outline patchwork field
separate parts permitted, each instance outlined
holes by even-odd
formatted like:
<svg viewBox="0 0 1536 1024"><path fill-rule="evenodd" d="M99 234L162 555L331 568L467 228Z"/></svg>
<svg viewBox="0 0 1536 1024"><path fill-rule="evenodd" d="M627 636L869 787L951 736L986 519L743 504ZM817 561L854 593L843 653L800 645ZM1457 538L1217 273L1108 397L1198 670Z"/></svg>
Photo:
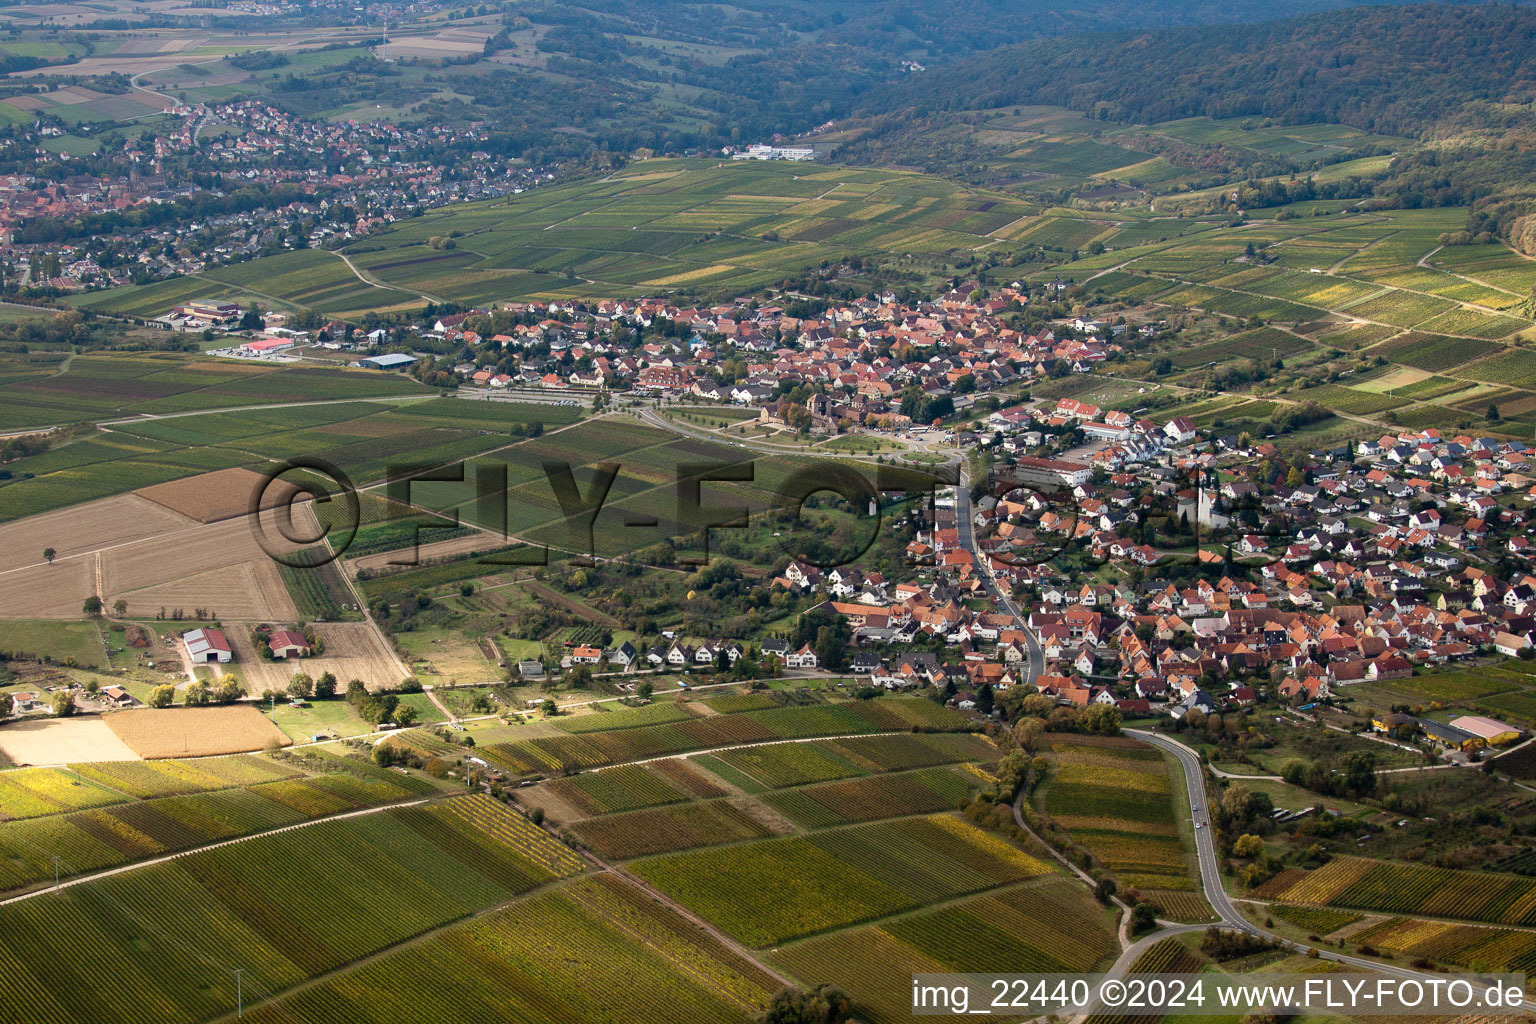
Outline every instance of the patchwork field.
<svg viewBox="0 0 1536 1024"><path fill-rule="evenodd" d="M777 708L716 715L661 725L643 725L575 735L520 740L483 747L481 753L516 774L543 774L667 756L692 751L801 737L848 736L895 730L909 730L915 725L958 731L968 728L969 720L924 698L887 698L843 704Z"/></svg>
<svg viewBox="0 0 1536 1024"><path fill-rule="evenodd" d="M298 769L264 758L241 756L181 762L165 761L110 765L82 765L56 775L73 780L77 793L100 793L104 798L72 801L83 810L50 809L47 816L0 823L0 891L15 891L54 881L53 853L69 857L68 873L91 872L206 844L280 828L320 817L431 794L435 786L422 778L386 772L364 762L327 759L320 764L321 773L307 776ZM20 772L6 774L6 781L32 773ZM8 799L4 810L14 810Z"/></svg>
<svg viewBox="0 0 1536 1024"><path fill-rule="evenodd" d="M635 861L630 870L743 942L760 948L944 899L1051 873L1049 866L955 816L939 815L825 831L811 836L766 840Z"/></svg>
<svg viewBox="0 0 1536 1024"><path fill-rule="evenodd" d="M316 250L282 254L184 279L87 295L77 301L84 307L139 316L154 315L187 298L239 299L250 286L286 304L342 315L429 295L466 304L573 293L620 297L682 286L737 294L769 284L792 270L855 252L929 255L1008 246L991 233L1039 209L1005 194L961 187L925 175L863 168L818 167L809 169L766 163L655 159L635 162L610 176L536 189L510 199L445 207L373 235L350 254L357 265L391 290L381 291L359 282L338 258ZM455 233L458 248L448 253L427 248L428 238Z"/></svg>
<svg viewBox="0 0 1536 1024"><path fill-rule="evenodd" d="M430 806L398 808L257 838L80 884L0 908L0 958L5 964L0 996L9 1005L46 1003L48 1019L63 1024L90 1024L103 1018L148 1017L171 1024L204 1020L228 1012L235 999L235 978L221 966L232 961L245 966L245 994L277 992L580 871L583 863L560 843L487 797L467 796ZM80 945L105 946L130 922L139 941L122 943L109 973L68 952ZM38 974L44 961L52 981L45 986Z"/></svg>
<svg viewBox="0 0 1536 1024"><path fill-rule="evenodd" d="M616 993L622 993L623 1020L646 1024L688 1020L748 1024L779 983L762 970L612 874L581 879L438 933L425 941L344 972L313 987L248 1013L249 1018L263 1024L291 1021L388 1023L420 1016L438 1020L547 1019L550 1006L574 1020L612 1020Z"/></svg>

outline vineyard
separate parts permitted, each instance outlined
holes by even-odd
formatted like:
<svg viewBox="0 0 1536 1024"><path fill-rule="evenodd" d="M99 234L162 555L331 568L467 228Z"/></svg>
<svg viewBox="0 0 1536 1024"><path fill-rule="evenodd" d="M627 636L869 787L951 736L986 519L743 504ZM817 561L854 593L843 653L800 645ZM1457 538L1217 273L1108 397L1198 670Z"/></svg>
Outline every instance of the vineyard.
<svg viewBox="0 0 1536 1024"><path fill-rule="evenodd" d="M744 778L750 785L743 786L752 792L857 776L863 773L845 759L838 757L820 744L806 743L789 743L742 748L724 751L715 757L733 771L732 779Z"/></svg>
<svg viewBox="0 0 1536 1024"><path fill-rule="evenodd" d="M1195 888L1175 819L1171 783L1164 757L1155 749L1133 740L1053 737L1053 766L1044 789L1044 810L1126 886L1186 892Z"/></svg>
<svg viewBox="0 0 1536 1024"><path fill-rule="evenodd" d="M1314 934L1325 936L1363 919L1361 914L1324 907L1308 906L1289 904L1275 904L1270 907L1271 913Z"/></svg>
<svg viewBox="0 0 1536 1024"><path fill-rule="evenodd" d="M1190 891L1152 890L1141 890L1142 899L1158 907L1158 917L1179 922L1192 923L1215 921L1216 916L1203 895Z"/></svg>
<svg viewBox="0 0 1536 1024"><path fill-rule="evenodd" d="M1525 973L1536 966L1536 933L1520 930L1458 924L1440 921L1424 921L1398 917L1353 934L1350 941L1410 957L1459 965L1481 971L1505 971Z"/></svg>
<svg viewBox="0 0 1536 1024"><path fill-rule="evenodd" d="M140 799L219 789L298 777L301 773L263 758L237 756L186 761L166 760L147 762L105 762L72 766L72 770L84 777Z"/></svg>
<svg viewBox="0 0 1536 1024"><path fill-rule="evenodd" d="M29 1019L47 1024L93 1024L104 1019L190 1023L231 1012L235 995L229 965L244 968L245 993L272 993L488 907L580 867L571 852L532 826L505 824L513 812L486 805L488 798L466 797L429 808L396 809L262 837L95 880L0 908L0 998L8 1005L26 1004ZM473 820L474 814L490 814L493 826L511 828L522 846L500 843ZM95 957L78 956L79 950L110 950L113 968L102 972Z"/></svg>
<svg viewBox="0 0 1536 1024"><path fill-rule="evenodd" d="M692 720L694 716L690 714L685 705L673 703L653 703L642 707L628 708L585 715L560 722L559 729L574 734L624 729L652 725L658 725Z"/></svg>
<svg viewBox="0 0 1536 1024"><path fill-rule="evenodd" d="M665 724L646 724L491 745L483 749L486 756L514 774L557 773L714 748L783 739L865 734L884 731L910 731L913 726L958 731L969 727L967 718L922 698L889 698L840 704L785 707L671 721ZM586 717L600 722L635 710L649 712L654 706Z"/></svg>
<svg viewBox="0 0 1536 1024"><path fill-rule="evenodd" d="M1047 865L957 818L940 815L821 832L808 837L790 837L671 855L634 862L630 870L750 946L766 946L1050 872Z"/></svg>
<svg viewBox="0 0 1536 1024"><path fill-rule="evenodd" d="M406 949L388 954L280 1001L245 1014L257 1024L277 1024L298 1019L318 1024L391 1024L406 1020L624 1021L628 1024L672 1024L677 1021L748 1024L777 983L747 962L618 878L601 874L534 896L505 909L448 929Z"/></svg>
<svg viewBox="0 0 1536 1024"><path fill-rule="evenodd" d="M672 786L662 774L645 765L626 765L595 772L589 772L572 778L555 780L547 784L550 790L589 816L640 809L684 801L689 797Z"/></svg>
<svg viewBox="0 0 1536 1024"><path fill-rule="evenodd" d="M952 809L964 801L979 782L975 777L950 768L933 768L909 773L864 778L772 793L764 801L802 828L814 829L908 815L929 813Z"/></svg>
<svg viewBox="0 0 1536 1024"><path fill-rule="evenodd" d="M322 816L404 799L432 791L428 783L397 775L375 775L371 766L355 763L360 774L342 771L313 777L284 777L288 770L254 758L229 758L198 761L209 778L218 780L218 788L190 794L154 798L0 824L0 891L11 891L53 880L53 855L65 856L70 866L64 873L88 872L242 836L251 835ZM228 788L246 782L245 788Z"/></svg>
<svg viewBox="0 0 1536 1024"><path fill-rule="evenodd" d="M769 831L762 823L725 800L675 807L666 807L592 819L578 824L571 830L581 841L605 858L621 860L769 836Z"/></svg>
<svg viewBox="0 0 1536 1024"><path fill-rule="evenodd" d="M1079 887L1063 879L1019 886L900 918L882 926L873 925L788 944L775 952L773 958L809 984L826 982L838 985L854 997L859 1019L875 1024L897 1024L911 1019L911 974L921 972L1087 972L1101 966L1115 955L1116 942L1104 912Z"/></svg>
<svg viewBox="0 0 1536 1024"><path fill-rule="evenodd" d="M1254 892L1262 898L1314 905L1347 907L1397 914L1421 914L1495 923L1530 925L1536 922L1536 880L1524 877L1454 870L1338 856L1323 867L1299 876L1278 875Z"/></svg>
<svg viewBox="0 0 1536 1024"><path fill-rule="evenodd" d="M100 806L117 802L123 798L106 789L88 782L67 771L50 768L36 768L0 774L0 821L39 817L77 809Z"/></svg>

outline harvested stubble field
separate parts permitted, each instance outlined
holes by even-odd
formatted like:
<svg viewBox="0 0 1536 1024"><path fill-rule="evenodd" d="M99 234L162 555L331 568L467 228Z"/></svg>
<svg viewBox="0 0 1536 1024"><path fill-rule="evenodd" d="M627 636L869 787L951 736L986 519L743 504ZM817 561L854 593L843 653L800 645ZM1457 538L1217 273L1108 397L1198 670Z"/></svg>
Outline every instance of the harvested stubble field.
<svg viewBox="0 0 1536 1024"><path fill-rule="evenodd" d="M56 563L109 546L126 544L193 526L185 517L136 495L128 494L79 505L10 522L0 526L0 572L46 564L42 556L44 548L51 547L56 550Z"/></svg>
<svg viewBox="0 0 1536 1024"><path fill-rule="evenodd" d="M372 691L398 685L409 673L369 623L324 623L314 628L326 645L322 654L304 659L271 661L261 657L251 643L248 630L242 627L227 631L249 693L258 695L268 689L284 691L294 673L302 671L317 678L324 672L332 672L342 690L351 679L361 679Z"/></svg>
<svg viewBox="0 0 1536 1024"><path fill-rule="evenodd" d="M287 504L300 489L284 480L263 489L268 479L256 471L244 468L229 468L142 488L134 493L201 523L209 523L248 514L252 503L259 494L261 509L273 509Z"/></svg>
<svg viewBox="0 0 1536 1024"><path fill-rule="evenodd" d="M16 722L0 731L0 753L14 764L25 765L138 760L139 756L98 716L58 719L47 719Z"/></svg>
<svg viewBox="0 0 1536 1024"><path fill-rule="evenodd" d="M217 617L238 621L293 621L298 615L276 565L255 537L255 525L248 516L199 527L191 531L114 548L103 552L102 597L108 605L121 596L138 613L160 608L209 609ZM304 546L283 540L279 512L268 511L260 516L260 528L278 552L294 551ZM295 510L292 527L311 537L319 531L306 505Z"/></svg>
<svg viewBox="0 0 1536 1024"><path fill-rule="evenodd" d="M238 704L222 707L154 709L133 709L104 716L105 723L126 745L144 759L205 756L258 751L273 743L286 747L292 742L252 705Z"/></svg>

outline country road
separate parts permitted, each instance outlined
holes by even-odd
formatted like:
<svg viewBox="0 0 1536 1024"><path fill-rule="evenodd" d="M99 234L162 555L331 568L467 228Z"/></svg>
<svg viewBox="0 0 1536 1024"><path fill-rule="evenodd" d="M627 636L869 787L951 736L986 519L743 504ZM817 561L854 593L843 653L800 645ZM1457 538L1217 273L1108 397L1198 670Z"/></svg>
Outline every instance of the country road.
<svg viewBox="0 0 1536 1024"><path fill-rule="evenodd" d="M1198 756L1188 747L1151 732L1127 728L1126 733L1174 754L1183 769L1194 826L1194 833L1202 892L1225 927L1275 941L1296 952L1307 953L1313 948L1286 939L1247 920L1233 904L1224 887L1212 832L1203 769ZM1422 980L1437 977L1434 973L1416 971L1317 947L1319 957L1357 968L1384 973L1398 977Z"/></svg>

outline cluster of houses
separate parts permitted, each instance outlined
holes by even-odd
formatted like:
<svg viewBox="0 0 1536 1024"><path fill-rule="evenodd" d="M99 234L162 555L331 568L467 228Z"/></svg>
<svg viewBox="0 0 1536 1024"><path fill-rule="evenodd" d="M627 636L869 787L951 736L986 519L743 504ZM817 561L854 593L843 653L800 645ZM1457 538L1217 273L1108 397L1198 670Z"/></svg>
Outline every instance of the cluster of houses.
<svg viewBox="0 0 1536 1024"><path fill-rule="evenodd" d="M985 392L1042 376L1058 363L1085 373L1120 348L1110 337L1120 328L1084 323L1084 330L1025 334L1007 327L1000 315L1029 301L1021 286L1000 289L986 298L974 297L979 284L970 281L931 302L903 304L890 295L852 301L812 319L790 316L782 306L736 302L707 308L680 307L665 299L504 303L497 315L487 310L438 317L421 329L426 336L470 347L476 358L452 368L467 385L495 389L621 388L640 393L761 407L790 387L803 384L831 397L818 414L828 429L854 424L902 427L912 421L899 410L902 394L914 386L930 397Z"/></svg>
<svg viewBox="0 0 1536 1024"><path fill-rule="evenodd" d="M1175 419L1161 426L1131 423L1157 456L1115 469L1021 456L999 472L1033 471L1040 487L1023 496L983 497L972 511L976 547L963 543L955 500L935 500L907 554L917 569L911 582L893 583L880 574L791 563L772 585L825 595L824 608L848 619L875 681L887 685L957 684L956 704L971 706L982 683L997 691L1027 681L1065 705L1111 704L1128 713L1182 714L1248 706L1265 697L1303 706L1328 699L1350 684L1408 678L1417 670L1493 655L1528 658L1536 642L1536 575L1529 562L1527 447L1518 441L1442 436L1430 429L1310 455L1296 471L1274 472L1280 453L1271 445L1239 445L1234 438L1197 444L1192 427ZM1179 516L1224 531L1222 547L1192 556L1205 571L1162 579L1157 568L1182 560L1143 542L1142 521ZM1010 554L1052 535L1062 551L1137 568L1116 583L1090 582L1065 559L1017 560ZM1014 424L1063 417L1115 424L1120 420L1090 407L1065 405L1011 415ZM994 587L1031 597L1019 618L991 597ZM1501 742L1484 722L1452 745ZM902 651L907 645L946 652L941 659ZM1045 670L1031 667L1036 644Z"/></svg>

